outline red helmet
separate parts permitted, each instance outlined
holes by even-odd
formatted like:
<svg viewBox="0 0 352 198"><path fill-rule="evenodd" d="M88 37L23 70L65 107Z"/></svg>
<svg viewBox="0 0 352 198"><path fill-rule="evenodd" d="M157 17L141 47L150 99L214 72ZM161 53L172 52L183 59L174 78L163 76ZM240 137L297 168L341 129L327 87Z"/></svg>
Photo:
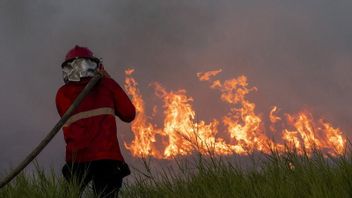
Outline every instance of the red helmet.
<svg viewBox="0 0 352 198"><path fill-rule="evenodd" d="M65 60L62 64L62 67L69 62L77 58L84 58L91 59L91 60L96 62L98 63L101 61L98 58L94 57L93 53L90 49L85 47L81 47L77 45L69 51L66 55Z"/></svg>

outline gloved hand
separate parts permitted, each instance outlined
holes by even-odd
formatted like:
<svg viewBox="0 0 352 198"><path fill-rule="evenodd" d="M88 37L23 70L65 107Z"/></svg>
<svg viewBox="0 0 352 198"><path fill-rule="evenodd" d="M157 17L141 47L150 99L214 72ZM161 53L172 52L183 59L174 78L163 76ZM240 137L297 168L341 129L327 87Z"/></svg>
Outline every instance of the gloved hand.
<svg viewBox="0 0 352 198"><path fill-rule="evenodd" d="M105 70L103 65L101 65L98 69L97 71L105 77L110 78L111 78L111 77L106 70Z"/></svg>

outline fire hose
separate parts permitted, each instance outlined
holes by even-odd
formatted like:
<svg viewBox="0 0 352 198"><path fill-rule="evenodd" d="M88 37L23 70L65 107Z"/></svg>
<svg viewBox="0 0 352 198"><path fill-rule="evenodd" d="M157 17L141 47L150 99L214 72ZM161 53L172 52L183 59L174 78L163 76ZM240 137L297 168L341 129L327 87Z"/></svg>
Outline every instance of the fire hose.
<svg viewBox="0 0 352 198"><path fill-rule="evenodd" d="M103 76L100 72L96 72L94 76L84 88L73 102L71 105L61 118L53 128L41 142L34 148L32 152L28 154L26 158L14 169L3 179L1 180L0 184L0 188L4 187L6 185L22 171L48 144L58 132L66 122L71 116L73 112L79 105L84 98L89 94L92 89Z"/></svg>

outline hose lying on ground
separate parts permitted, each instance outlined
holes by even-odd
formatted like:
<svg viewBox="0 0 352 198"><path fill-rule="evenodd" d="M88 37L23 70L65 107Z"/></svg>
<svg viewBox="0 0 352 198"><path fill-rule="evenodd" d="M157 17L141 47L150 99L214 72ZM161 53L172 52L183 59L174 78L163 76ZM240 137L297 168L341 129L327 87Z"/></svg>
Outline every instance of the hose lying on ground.
<svg viewBox="0 0 352 198"><path fill-rule="evenodd" d="M14 178L33 160L46 146L58 132L70 117L75 109L76 109L81 102L89 93L96 84L102 77L103 75L100 73L98 71L85 87L73 102L71 105L58 122L49 133L40 143L37 147L35 147L31 153L14 169L3 179L1 180L0 184L0 188L4 187L6 185Z"/></svg>

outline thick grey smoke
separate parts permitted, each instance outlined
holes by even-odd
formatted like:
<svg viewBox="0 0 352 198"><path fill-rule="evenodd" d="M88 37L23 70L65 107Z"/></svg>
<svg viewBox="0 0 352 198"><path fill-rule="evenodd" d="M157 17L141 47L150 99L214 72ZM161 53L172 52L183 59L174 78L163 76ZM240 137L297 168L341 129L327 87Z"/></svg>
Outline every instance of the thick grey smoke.
<svg viewBox="0 0 352 198"><path fill-rule="evenodd" d="M226 108L217 101L218 94L213 90L209 90L206 83L197 82L195 72L221 68L225 71L219 76L224 79L244 74L248 76L250 84L258 88L258 92L251 94L251 99L258 104L258 112L266 113L271 105L278 105L282 112L296 112L307 106L317 115L325 117L349 134L352 127L349 121L352 110L350 103L352 96L352 48L351 1L278 1L184 0L166 1L162 0L84 1L20 1L0 0L0 81L1 87L0 109L0 171L13 166L27 154L51 128L59 118L56 111L55 98L56 91L62 84L60 65L67 51L76 44L90 47L96 55L103 58L106 68L119 83L123 83L123 72L128 66L136 69L135 76L146 99L153 102L153 90L147 85L156 80L172 91L184 87L195 100L194 105L201 119L208 119L224 115ZM64 161L64 141L61 133L39 157L39 162L46 166L60 166ZM131 137L128 125L118 122L120 145ZM129 153L125 152L126 157L130 157Z"/></svg>

